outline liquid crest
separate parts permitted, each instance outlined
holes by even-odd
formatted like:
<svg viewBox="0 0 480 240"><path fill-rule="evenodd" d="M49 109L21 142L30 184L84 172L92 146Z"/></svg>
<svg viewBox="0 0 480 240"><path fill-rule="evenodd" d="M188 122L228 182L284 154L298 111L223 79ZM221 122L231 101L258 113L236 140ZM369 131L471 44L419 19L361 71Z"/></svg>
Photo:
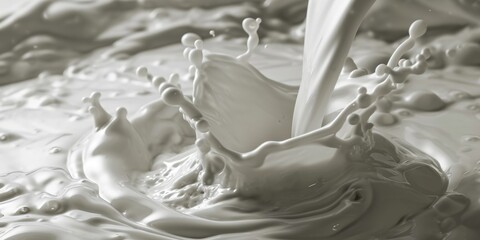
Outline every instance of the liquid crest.
<svg viewBox="0 0 480 240"><path fill-rule="evenodd" d="M144 224L155 230L178 237L195 238L255 231L259 236L288 238L299 237L329 239L345 239L372 236L401 236L409 234L406 227L412 219L443 196L448 196L446 190L448 181L436 161L405 143L391 141L374 131L370 118L376 111L382 99L404 82L408 74L422 74L427 68L428 49L417 55L411 63L397 65L402 55L412 48L416 39L425 33L426 27L422 20L412 24L410 35L394 52L388 64L378 66L376 72L371 75L379 81L370 94L365 87L359 88L357 97L340 112L335 119L323 127L295 137L290 136L297 89L266 78L245 60L256 45L248 41L248 52L238 57L206 52L200 36L188 33L181 39L185 47L184 55L191 63L194 70L194 90L191 97L184 95L174 75L167 80L154 76L144 67L139 67L136 74L149 80L160 95L160 99L144 107L145 114L138 115L129 122L125 109L118 109L115 117L101 117L98 111L92 111L96 123L103 119L110 119L83 141L69 160L78 176L85 176L98 185L100 196L130 220ZM174 120L174 127L166 131L156 119L163 116ZM97 94L92 94L90 108L101 109ZM176 149L182 153L167 157L170 149ZM252 19L246 19L243 23L260 23ZM394 199L386 197L391 195L402 196ZM246 28L250 38L255 35ZM157 139L163 139L162 144L156 143ZM162 166L152 170L151 165Z"/></svg>

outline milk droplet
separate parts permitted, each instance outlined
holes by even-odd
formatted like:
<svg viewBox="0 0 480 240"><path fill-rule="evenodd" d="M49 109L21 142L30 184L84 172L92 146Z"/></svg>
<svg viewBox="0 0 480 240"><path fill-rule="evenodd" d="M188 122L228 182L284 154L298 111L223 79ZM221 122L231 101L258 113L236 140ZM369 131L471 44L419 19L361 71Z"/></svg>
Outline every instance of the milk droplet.
<svg viewBox="0 0 480 240"><path fill-rule="evenodd" d="M205 139L198 139L195 143L196 147L198 148L201 153L205 154L209 152L210 151L210 147Z"/></svg>
<svg viewBox="0 0 480 240"><path fill-rule="evenodd" d="M128 113L126 108L122 107L120 107L116 110L116 114L117 118L125 119Z"/></svg>
<svg viewBox="0 0 480 240"><path fill-rule="evenodd" d="M190 63L191 61L194 66L199 69L201 66L203 59L203 53L201 49L194 49L190 51L188 56Z"/></svg>
<svg viewBox="0 0 480 240"><path fill-rule="evenodd" d="M361 108L365 108L369 106L371 102L371 96L367 94L366 93L366 89L359 88L359 95L357 97L357 102L359 107Z"/></svg>
<svg viewBox="0 0 480 240"><path fill-rule="evenodd" d="M172 73L169 77L169 83L173 84L175 85L179 83L180 79L180 77L178 73Z"/></svg>
<svg viewBox="0 0 480 240"><path fill-rule="evenodd" d="M334 231L338 231L340 227L340 224L336 224L332 226L332 230Z"/></svg>
<svg viewBox="0 0 480 240"><path fill-rule="evenodd" d="M89 96L91 97L86 97L81 100L85 103L91 103L91 105L88 109L88 110L93 116L96 128L100 128L106 124L110 119L111 117L103 108L100 103L100 98L101 94L98 92L94 92Z"/></svg>
<svg viewBox="0 0 480 240"><path fill-rule="evenodd" d="M384 64L380 64L376 67L375 72L378 76L382 76L382 75L386 74L389 69L387 65Z"/></svg>
<svg viewBox="0 0 480 240"><path fill-rule="evenodd" d="M242 26L244 30L249 36L247 40L247 51L241 55L237 57L239 60L246 61L249 59L252 54L252 53L257 47L259 43L259 38L257 32L258 29L262 20L259 18L255 19L251 18L247 18L242 21Z"/></svg>
<svg viewBox="0 0 480 240"><path fill-rule="evenodd" d="M210 30L209 33L213 38L214 36L215 38L216 34L214 30Z"/></svg>
<svg viewBox="0 0 480 240"><path fill-rule="evenodd" d="M200 49L200 50L204 48L203 47L204 45L202 40L200 39L199 39L195 41L194 44L195 48Z"/></svg>
<svg viewBox="0 0 480 240"><path fill-rule="evenodd" d="M243 28L246 33L250 35L251 34L255 34L258 29L261 22L261 19L259 18L255 19L251 18L247 18L243 20L242 25Z"/></svg>
<svg viewBox="0 0 480 240"><path fill-rule="evenodd" d="M456 49L449 49L445 50L445 52L446 56L451 58L455 56L456 53Z"/></svg>
<svg viewBox="0 0 480 240"><path fill-rule="evenodd" d="M137 68L136 73L139 77L147 77L149 73L147 68L145 66L141 66Z"/></svg>
<svg viewBox="0 0 480 240"><path fill-rule="evenodd" d="M406 59L401 59L399 62L399 66L406 67L412 66L413 64L412 62Z"/></svg>
<svg viewBox="0 0 480 240"><path fill-rule="evenodd" d="M431 56L431 49L429 48L423 48L421 51L421 53L424 57L425 55L425 58L429 59Z"/></svg>
<svg viewBox="0 0 480 240"><path fill-rule="evenodd" d="M173 87L166 89L162 94L162 98L167 104L172 105L179 105L184 99L183 93L178 89Z"/></svg>
<svg viewBox="0 0 480 240"><path fill-rule="evenodd" d="M156 88L159 88L162 83L166 82L166 79L163 77L156 76L158 77L154 77L152 81L152 85Z"/></svg>
<svg viewBox="0 0 480 240"><path fill-rule="evenodd" d="M54 213L60 209L60 203L56 200L50 200L46 202L41 206L41 209L49 213Z"/></svg>
<svg viewBox="0 0 480 240"><path fill-rule="evenodd" d="M59 147L52 147L49 151L50 154L56 154L61 152L63 150Z"/></svg>
<svg viewBox="0 0 480 240"><path fill-rule="evenodd" d="M367 89L364 87L359 87L357 91L358 91L359 94L366 94L367 93Z"/></svg>
<svg viewBox="0 0 480 240"><path fill-rule="evenodd" d="M200 36L194 33L187 33L183 35L181 39L181 43L186 47L194 47L194 44L196 41L201 39Z"/></svg>
<svg viewBox="0 0 480 240"><path fill-rule="evenodd" d="M25 206L26 207L23 207L19 208L16 212L17 215L29 213L30 212L30 208Z"/></svg>
<svg viewBox="0 0 480 240"><path fill-rule="evenodd" d="M195 125L196 129L199 129L197 130L203 133L205 133L209 131L209 125L207 121L203 119L202 119L198 121L197 121Z"/></svg>
<svg viewBox="0 0 480 240"><path fill-rule="evenodd" d="M446 103L436 94L432 92L428 91L416 91L411 94L405 98L406 103L412 108L417 110L426 111L437 111L442 109L446 107Z"/></svg>
<svg viewBox="0 0 480 240"><path fill-rule="evenodd" d="M427 30L427 26L424 20L418 20L413 23L412 24L409 29L409 33L410 37L415 38L416 38L420 37L425 34Z"/></svg>
<svg viewBox="0 0 480 240"><path fill-rule="evenodd" d="M0 133L0 141L7 141L8 139L8 135L4 133Z"/></svg>
<svg viewBox="0 0 480 240"><path fill-rule="evenodd" d="M175 86L167 81L168 82L161 83L159 87L158 86L158 91L159 93L163 93L166 89L171 88L175 88Z"/></svg>
<svg viewBox="0 0 480 240"><path fill-rule="evenodd" d="M348 120L349 124L354 125L358 124L360 121L360 116L357 114L352 114L348 116Z"/></svg>
<svg viewBox="0 0 480 240"><path fill-rule="evenodd" d="M190 53L190 51L193 49L190 47L186 47L183 51L183 55L187 60L188 58L188 57Z"/></svg>
<svg viewBox="0 0 480 240"><path fill-rule="evenodd" d="M376 123L383 126L389 126L394 124L398 121L397 120L393 114L387 113L379 113L375 118L375 123Z"/></svg>

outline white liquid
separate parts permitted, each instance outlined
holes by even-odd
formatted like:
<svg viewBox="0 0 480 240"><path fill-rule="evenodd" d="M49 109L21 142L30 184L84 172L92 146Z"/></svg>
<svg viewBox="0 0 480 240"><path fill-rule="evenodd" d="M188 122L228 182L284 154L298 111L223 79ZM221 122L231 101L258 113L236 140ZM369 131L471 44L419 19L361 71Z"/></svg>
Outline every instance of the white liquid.
<svg viewBox="0 0 480 240"><path fill-rule="evenodd" d="M360 24L366 13L375 1L353 1L310 1L307 16L307 28L306 32L302 79L299 92L296 103L292 131L292 136L297 136L321 127L328 103L344 63L353 40Z"/></svg>
<svg viewBox="0 0 480 240"><path fill-rule="evenodd" d="M42 169L30 174L13 173L3 179L6 184L1 190L4 201L1 205L2 221L8 223L2 237L51 239L55 237L72 239L70 231L74 231L78 239L91 238L175 239L199 237L242 238L246 233L273 238L357 239L373 236L391 237L408 234L409 219L422 211L421 217L416 218L415 238L438 234L453 225L463 234L474 234L476 214L465 214L465 220L459 221L458 214L463 211L468 201L464 197L451 194L442 197L433 207L425 211L447 188L446 177L431 159L410 146L394 141L396 147L379 135L373 135L365 122L375 109L368 108L357 125L351 116L352 127L344 123L350 111L373 104L376 99L366 97L362 89L355 103L329 125L316 131L290 139L290 134L296 88L275 82L265 77L243 59L206 52L201 41L193 35L182 42L188 47L185 53L191 62L195 73L193 100L181 97L175 75L167 80L153 77L141 69L139 74L152 80L164 100L156 100L127 120L125 111L121 109L111 116L101 110L94 94L90 101L95 119L95 130L73 130L80 123L64 124L75 134L65 136L66 140L51 139L37 148L45 149L44 144L58 144L47 148L49 154L63 159L71 147L68 166L73 177L85 176L95 184L71 179L61 170ZM466 161L452 163L459 155L441 144L458 144L450 133L446 135L440 129L459 116L464 121L451 131L456 138L470 134L469 142L475 141L477 121L468 110L480 93L474 87L466 88L464 83L453 84L446 80L441 82L458 91L469 92L473 99L446 98L450 93L441 94L441 99L435 94L418 92L423 87L428 89L428 83L413 81L400 91L412 92L393 103L393 108L379 104L379 110L371 117L374 123L435 157L445 170L451 169L449 189L461 189L464 194L474 187L474 174L468 184L460 184L463 178L462 166L472 166ZM39 102L35 98L42 98L42 84L26 83L25 92L13 85L7 98L13 103L42 111L56 104L71 114L86 117L86 106L81 112L65 103L78 101L77 91L84 91L85 86L97 87L105 97L106 110L121 105L136 109L135 105L155 97L133 98L127 94L135 89L144 90L143 84L120 80L126 76L112 76L113 83L102 80L98 83L82 79L68 81L47 77L46 81L56 88L43 90L52 96ZM408 63L402 64L403 70L378 69L395 76L379 86L377 81L387 76L368 75L360 79L343 76L330 104L344 107L358 94L347 92L365 84L371 94L383 95L394 85L388 84L390 80L404 81L401 71L419 73L423 67L421 58L413 69ZM36 136L8 127L22 125L13 121L7 125L6 140L16 154L25 136ZM38 127L41 134L55 135L62 124L47 123ZM399 119L401 108L412 109L417 120ZM92 132L72 148L70 142L86 131ZM72 75L78 78L90 78L88 68ZM166 105L163 101L181 107L187 121L182 120L183 116L176 108ZM14 158L30 160L42 156L41 152L36 156ZM117 92L118 84L124 85L129 90ZM36 164L53 164L50 157ZM115 96L126 99L107 104ZM390 128L392 118L401 123ZM424 126L426 122L433 124L431 131ZM22 102L23 96L29 96L30 101ZM441 111L449 104L453 105L446 111ZM356 138L340 141L356 134ZM26 162L25 167L37 168ZM379 153L371 154L370 147ZM61 159L57 166L65 166ZM82 125L92 123L81 120ZM134 103L128 99L140 99Z"/></svg>

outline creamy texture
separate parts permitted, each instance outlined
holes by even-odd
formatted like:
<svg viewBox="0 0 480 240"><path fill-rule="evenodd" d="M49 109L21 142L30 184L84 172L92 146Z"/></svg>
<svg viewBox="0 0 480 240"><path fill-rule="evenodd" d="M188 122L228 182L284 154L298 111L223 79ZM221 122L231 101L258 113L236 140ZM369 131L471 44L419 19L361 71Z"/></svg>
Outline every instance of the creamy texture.
<svg viewBox="0 0 480 240"><path fill-rule="evenodd" d="M147 133L155 128L149 124L162 126L158 121L152 121L152 114L143 114L132 120L132 125L126 118L126 110L119 108L115 116L108 115L99 104L97 94L87 99L96 124L96 132L81 143L71 154L69 165L77 167L74 171L99 185L99 195L130 219L142 222L152 227L180 237L200 237L256 231L257 236L291 238L301 236L309 238L340 239L377 235L402 225L404 220L416 215L444 193L447 186L445 177L428 158L413 164L407 150L403 153L384 138L373 134L367 120L374 111L375 95L384 95L393 89L388 78L397 72L418 73L425 70L425 57L413 65L393 70L391 75L384 75L385 82L379 84L371 97L362 91L355 102L351 104L328 126L298 137L289 139L296 88L274 82L264 77L245 61L245 54L236 59L229 56L203 53L203 41L191 33L181 40L186 48L184 52L195 69L193 101L183 95L173 76L168 80L150 75L146 68L138 68L138 74L151 80L162 96L162 101L146 106L144 111L166 117L169 108L163 104L179 106L186 120L196 131L196 151L186 156L182 155L163 160L165 167L156 170L161 172L158 185L154 184L157 199L180 211L175 211L147 198L135 190L132 173L149 171L153 152L165 153L165 147L174 145L176 150L189 145L184 136L193 135L183 128L161 129L155 134ZM351 114L348 121L353 126L353 136L340 132L347 116L358 108L367 109L362 115ZM412 41L424 32L420 21L411 28L412 38L405 42ZM398 194L401 198L382 200L382 195ZM385 164L372 172L373 161ZM376 177L377 171L386 171L386 179ZM393 59L407 50L400 47L393 55ZM161 145L155 144L149 136L164 140ZM248 32L252 19L245 19L244 26ZM251 212L255 214L239 214L230 208L240 208L242 213ZM391 77L398 84L404 82L405 76L398 79ZM395 230L397 237L405 234L404 230ZM169 169L172 160L177 164L176 169ZM256 44L247 44L249 53ZM195 216L188 217L182 214L182 210ZM300 156L301 163L291 161ZM387 210L395 205L399 211ZM228 69L231 74L225 75L224 69ZM293 230L284 231L285 225ZM161 183L169 178L169 184ZM284 176L278 180L278 173ZM235 88L235 93L228 92Z"/></svg>
<svg viewBox="0 0 480 240"><path fill-rule="evenodd" d="M288 85L299 84L301 51L299 46L270 44L260 49L256 32L259 24L269 20L246 19L242 26L249 36L245 47L233 42L203 42L197 34L187 34L181 39L184 48L173 46L124 59L96 60L96 56L111 52L116 47L97 52L61 76L41 75L35 80L4 87L2 91L1 139L2 155L6 154L1 189L2 237L8 239L38 238L43 239L143 239L244 238L250 236L277 239L317 238L324 239L478 239L478 231L478 150L478 69L462 65L475 63L465 50L438 37L412 45L424 32L424 22L413 23L409 38L393 46L362 35L355 41L333 92L323 89L331 98L325 108L325 127L290 138L298 87ZM474 41L475 30L450 37L461 43ZM56 114L45 121L30 120L45 113ZM329 62L343 65L344 56L340 55ZM425 72L427 64L437 68L450 67ZM87 96L82 107L78 99ZM432 45L438 47L432 50L422 49ZM407 53L408 60L399 59ZM180 72L171 76L172 69ZM144 80L149 79L153 88Z"/></svg>
<svg viewBox="0 0 480 240"><path fill-rule="evenodd" d="M227 33L231 36L236 36L240 29L240 23L245 17L258 15L259 11L254 6L255 1L234 5L229 5L238 1L204 1L200 2L188 1L184 3L176 1L162 1L158 4L154 1L115 0L99 1L62 1L36 0L26 2L20 7L21 11L8 12L0 24L0 34L2 38L0 46L0 73L2 77L0 84L8 83L31 78L42 72L61 73L67 66L91 51L102 47L111 46L102 54L106 56L125 57L149 49L177 43L185 32L196 32L204 37L211 37L210 30L218 36ZM196 22L196 18L203 21Z"/></svg>

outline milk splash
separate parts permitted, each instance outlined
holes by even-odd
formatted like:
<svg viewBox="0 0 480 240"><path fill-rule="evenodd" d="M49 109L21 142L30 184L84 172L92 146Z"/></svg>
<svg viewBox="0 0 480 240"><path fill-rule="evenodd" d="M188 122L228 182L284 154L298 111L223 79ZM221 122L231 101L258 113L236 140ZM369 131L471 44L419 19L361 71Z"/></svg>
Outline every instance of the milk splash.
<svg viewBox="0 0 480 240"><path fill-rule="evenodd" d="M421 74L426 70L429 51L425 50L410 60L400 60L427 28L421 20L413 23L409 32L411 36L397 48L387 65L381 64L370 77L378 79L379 84L369 93L365 87L358 88L358 96L338 114L335 119L323 127L297 136L291 136L293 115L298 88L273 81L264 76L246 61L257 44L256 36L250 29L258 29L259 20L246 19L243 25L250 36L246 53L237 57L208 52L203 47L203 42L197 34L187 34L181 39L185 47L184 55L191 63L194 85L193 96L186 96L178 83L178 75L173 75L168 79L151 75L146 67L139 67L137 74L151 81L160 94L160 99L147 105L135 116L128 120L126 110L120 107L112 117L102 109L97 92L84 101L91 103L90 112L94 115L96 129L71 152L68 166L72 175L86 178L98 185L99 195L134 225L147 226L149 231L176 238L198 238L217 236L241 236L245 232L255 232L256 236L283 238L357 239L373 236L387 238L410 235L411 220L434 203L450 205L449 200L436 200L446 194L447 179L435 160L404 143L392 142L374 130L369 118L381 104L382 98L402 85L409 74Z"/></svg>

